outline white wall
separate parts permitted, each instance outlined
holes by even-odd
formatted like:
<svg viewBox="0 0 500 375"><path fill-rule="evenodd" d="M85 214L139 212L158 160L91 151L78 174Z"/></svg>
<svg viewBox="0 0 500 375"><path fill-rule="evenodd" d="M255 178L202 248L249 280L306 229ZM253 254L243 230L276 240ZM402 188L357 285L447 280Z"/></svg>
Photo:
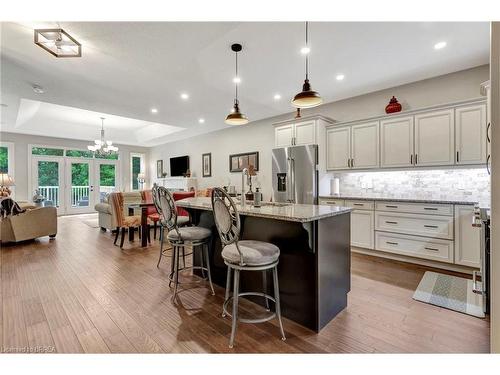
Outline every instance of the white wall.
<svg viewBox="0 0 500 375"><path fill-rule="evenodd" d="M491 87L492 119L491 134L492 142L491 146L492 178L492 205L491 216L492 220L491 259L491 300L490 298L491 308L490 314L491 322L491 352L496 353L500 353L500 22L493 22L491 32Z"/></svg>
<svg viewBox="0 0 500 375"><path fill-rule="evenodd" d="M0 140L14 143L15 164L14 168L15 178L15 198L18 200L28 200L32 197L33 193L28 185L28 163L29 159L28 148L30 144L39 145L56 146L73 147L85 150L89 142L69 139L28 135L12 133L0 132ZM146 165L148 165L149 148L120 145L116 145L119 147L120 175L121 189L130 190L130 153L134 152L146 154Z"/></svg>
<svg viewBox="0 0 500 375"><path fill-rule="evenodd" d="M229 177L232 185L241 186L241 174L229 173L229 154L255 151L259 151L260 161L260 169L258 177L263 189L264 199L268 199L271 195L271 151L274 146L274 130L272 123L278 121L292 118L294 114L290 113L272 118L256 121L244 126L231 128L151 148L150 159L150 176L156 176L156 160L160 159L164 160L164 170L169 173L169 157L189 155L191 171L194 177L198 177L198 184L200 188L224 185ZM404 110L480 97L479 87L481 83L489 79L489 67L486 65L475 68L405 85L323 105L310 110L303 111L303 115L320 114L331 118L337 121L346 121L385 114L384 109L393 94L402 102ZM212 178L201 178L201 154L212 152Z"/></svg>

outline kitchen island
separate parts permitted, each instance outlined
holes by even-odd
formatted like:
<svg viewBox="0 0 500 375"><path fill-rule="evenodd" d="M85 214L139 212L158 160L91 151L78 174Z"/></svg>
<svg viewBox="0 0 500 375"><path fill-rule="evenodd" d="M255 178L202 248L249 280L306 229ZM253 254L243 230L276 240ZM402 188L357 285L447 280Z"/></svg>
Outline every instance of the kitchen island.
<svg viewBox="0 0 500 375"><path fill-rule="evenodd" d="M280 248L278 271L280 288L281 306L283 316L318 332L340 312L347 306L347 294L350 290L350 208L301 204L264 203L262 207L257 208L248 203L244 207L238 205L241 221L241 230L240 239L250 239L271 242ZM184 208L190 213L193 223L210 229L213 233L210 249L210 264L213 282L225 288L227 268L221 256L222 246L213 218L210 198L188 198L176 202L177 206ZM267 293L272 294L271 276L264 282L261 273L256 272L241 272L241 290L259 291L264 289ZM195 256L194 263L198 266L202 260ZM255 303L264 304L260 299L253 299Z"/></svg>

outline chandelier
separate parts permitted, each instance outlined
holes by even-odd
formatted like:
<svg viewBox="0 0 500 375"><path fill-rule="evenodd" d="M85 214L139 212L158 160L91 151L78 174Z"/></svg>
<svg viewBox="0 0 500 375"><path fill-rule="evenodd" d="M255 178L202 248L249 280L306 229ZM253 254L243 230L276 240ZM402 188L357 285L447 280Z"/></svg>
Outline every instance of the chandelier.
<svg viewBox="0 0 500 375"><path fill-rule="evenodd" d="M106 156L118 152L118 147L113 146L112 141L106 141L105 139L104 126L104 122L105 118L101 117L101 128L100 139L95 140L93 145L87 145L88 150L94 152L94 155L101 156Z"/></svg>

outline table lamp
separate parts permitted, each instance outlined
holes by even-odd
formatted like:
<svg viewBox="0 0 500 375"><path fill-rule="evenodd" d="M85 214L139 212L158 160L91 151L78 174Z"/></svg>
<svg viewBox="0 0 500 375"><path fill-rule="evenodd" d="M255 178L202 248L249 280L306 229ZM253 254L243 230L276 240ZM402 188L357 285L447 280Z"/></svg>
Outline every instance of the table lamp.
<svg viewBox="0 0 500 375"><path fill-rule="evenodd" d="M1 173L0 176L0 196L3 197L9 197L11 193L10 186L15 186L13 178L6 173Z"/></svg>
<svg viewBox="0 0 500 375"><path fill-rule="evenodd" d="M141 188L142 191L144 189L145 177L145 173L139 173L137 176L138 183L140 184Z"/></svg>

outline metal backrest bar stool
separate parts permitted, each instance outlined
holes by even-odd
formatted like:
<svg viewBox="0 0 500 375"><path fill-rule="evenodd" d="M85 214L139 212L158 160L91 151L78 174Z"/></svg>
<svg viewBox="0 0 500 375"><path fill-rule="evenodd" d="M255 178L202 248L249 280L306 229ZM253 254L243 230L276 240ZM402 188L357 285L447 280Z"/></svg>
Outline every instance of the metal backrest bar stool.
<svg viewBox="0 0 500 375"><path fill-rule="evenodd" d="M179 281L179 271L187 269L199 269L203 272L207 272L211 291L213 296L215 294L212 283L208 249L211 236L211 231L206 228L193 226L189 227L179 227L177 223L177 209L172 195L165 187L159 186L155 190L156 195L163 219L165 228L169 231L167 237L173 248L171 273L169 275L169 286L174 282L174 291L173 300L177 296ZM191 247L193 252L197 249L201 249L201 253L202 265L186 267L185 264L181 269L179 266L179 258L181 250L186 256L191 254L185 254L185 246Z"/></svg>
<svg viewBox="0 0 500 375"><path fill-rule="evenodd" d="M232 317L232 328L229 347L233 347L238 321L245 323L262 323L277 317L282 335L282 341L286 339L281 318L280 301L277 268L280 252L279 248L273 244L261 241L247 240L239 240L239 236L241 227L239 215L234 201L223 189L215 188L212 193L212 201L213 213L217 229L219 233L223 247L222 256L228 268L224 303L222 317L228 315ZM239 292L239 283L240 271L260 271L265 273L272 268L274 289L274 297L262 292ZM238 317L238 306L239 296L260 296L275 303L275 311L267 316L259 319L244 319ZM231 271L234 271L234 279L233 292L231 297ZM232 314L228 313L227 306L232 298Z"/></svg>
<svg viewBox="0 0 500 375"><path fill-rule="evenodd" d="M165 237L164 233L167 226L166 222L164 218L165 217L163 213L158 194L158 188L159 186L155 183L152 188L152 199L160 218L159 222L160 226L160 233L159 237L160 243L160 250L159 259L157 264L157 268L159 267L162 257L168 253L169 248L165 249L163 248L164 246ZM189 224L189 217L183 216L177 216L177 226L184 226ZM185 256L183 256L183 260L185 260Z"/></svg>

